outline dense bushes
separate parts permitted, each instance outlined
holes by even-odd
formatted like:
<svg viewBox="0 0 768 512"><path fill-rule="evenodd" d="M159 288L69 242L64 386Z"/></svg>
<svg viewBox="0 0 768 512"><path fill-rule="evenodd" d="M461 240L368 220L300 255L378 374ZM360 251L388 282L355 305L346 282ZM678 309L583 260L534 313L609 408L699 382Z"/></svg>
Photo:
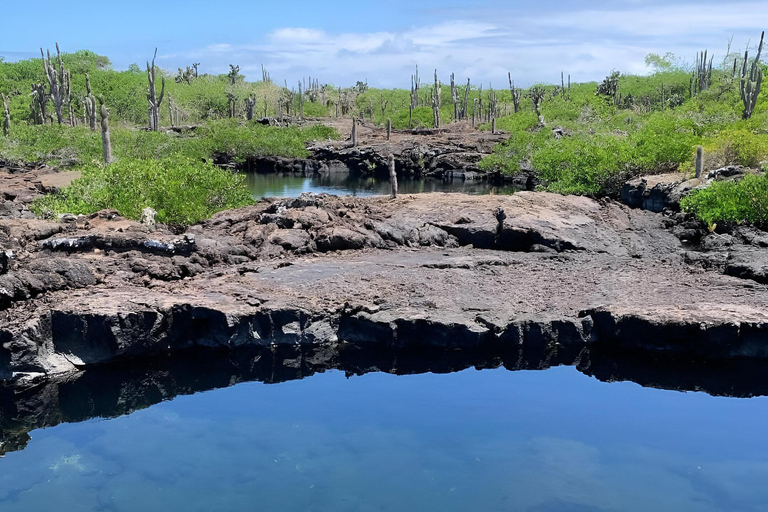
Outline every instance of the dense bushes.
<svg viewBox="0 0 768 512"><path fill-rule="evenodd" d="M692 192L680 202L683 210L694 214L709 226L722 222L731 223L738 223L747 222L763 228L768 228L768 175L749 175L737 182L713 182L710 187Z"/></svg>
<svg viewBox="0 0 768 512"><path fill-rule="evenodd" d="M58 194L44 196L33 203L33 211L39 215L48 216L57 213L87 214L106 208L115 209L128 218L139 219L143 208L150 207L158 211L157 222L180 225L188 225L209 217L219 211L251 204L253 200L244 182L244 176L199 160L177 159L145 160L126 159L107 166L93 165L84 168L82 177Z"/></svg>
<svg viewBox="0 0 768 512"><path fill-rule="evenodd" d="M159 158L174 156L195 159L209 158L215 153L225 153L237 161L243 161L249 157L268 155L291 157L307 157L306 143L313 141L340 137L335 130L321 125L282 128L266 126L253 122L247 123L233 119L210 121L191 134L181 135L145 131L119 127L111 130L113 153L117 160ZM86 128L51 125L32 126L21 124L12 126L11 137L0 137L0 158L13 161L37 162L76 168L102 159L101 139L99 132L92 132Z"/></svg>

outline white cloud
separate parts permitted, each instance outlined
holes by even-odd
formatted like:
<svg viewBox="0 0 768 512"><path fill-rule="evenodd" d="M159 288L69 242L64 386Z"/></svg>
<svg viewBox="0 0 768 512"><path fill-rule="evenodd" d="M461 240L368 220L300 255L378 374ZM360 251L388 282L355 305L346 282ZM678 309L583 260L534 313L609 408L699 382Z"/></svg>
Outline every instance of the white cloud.
<svg viewBox="0 0 768 512"><path fill-rule="evenodd" d="M549 12L545 15L498 11L492 13L470 10L452 13L457 19L396 31L334 33L314 28L286 27L276 29L249 45L213 44L194 52L164 56L165 62L182 65L182 59L195 58L207 72L225 72L229 63L239 63L242 71L254 79L260 75L262 62L273 78L293 83L305 76L317 77L322 81L345 85L367 79L372 86L408 88L415 65L419 65L423 81L429 81L436 67L443 82L453 71L461 82L471 76L473 83L493 83L496 88L507 86L507 71L511 72L518 85L525 86L535 82L559 82L560 71L570 74L574 81L599 80L615 69L628 73L645 72L644 57L651 52L663 53L671 51L691 62L697 50L707 48L719 55L724 54L727 38L736 33L734 45L742 49L748 37L759 37L758 26L768 27L768 12L761 3L742 3L735 4L708 4L705 9L690 5L662 5L600 11L589 9Z"/></svg>

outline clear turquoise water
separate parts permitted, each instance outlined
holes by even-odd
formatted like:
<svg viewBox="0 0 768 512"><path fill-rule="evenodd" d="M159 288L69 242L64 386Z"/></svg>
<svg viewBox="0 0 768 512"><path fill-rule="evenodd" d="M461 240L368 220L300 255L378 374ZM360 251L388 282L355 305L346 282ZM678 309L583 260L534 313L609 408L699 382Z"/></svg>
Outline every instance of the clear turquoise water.
<svg viewBox="0 0 768 512"><path fill-rule="evenodd" d="M295 197L304 192L323 193L338 195L352 195L361 197L375 195L390 195L389 182L375 177L355 177L342 173L310 177L304 177L291 175L246 173L246 182L254 198L269 197ZM466 181L458 179L451 181L446 181L428 178L416 179L400 178L398 185L399 194L411 194L429 192L453 192L471 194L512 193L513 187L495 187L484 181Z"/></svg>
<svg viewBox="0 0 768 512"><path fill-rule="evenodd" d="M543 371L469 370L457 373L402 376L374 373L348 379L341 371L330 371L304 379L276 384L249 383L182 397L116 419L94 420L33 431L27 449L0 458L0 510L5 511L430 511L505 510L541 512L654 511L759 511L768 504L768 437L763 434L768 420L768 398L735 399L644 388L632 383L602 383L566 366Z"/></svg>

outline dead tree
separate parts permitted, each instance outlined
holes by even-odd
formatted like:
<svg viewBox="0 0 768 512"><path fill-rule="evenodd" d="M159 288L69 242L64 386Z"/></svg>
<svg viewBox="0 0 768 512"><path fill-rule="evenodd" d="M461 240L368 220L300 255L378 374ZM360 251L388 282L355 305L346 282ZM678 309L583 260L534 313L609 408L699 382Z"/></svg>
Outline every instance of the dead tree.
<svg viewBox="0 0 768 512"><path fill-rule="evenodd" d="M389 102L388 98L386 101L384 98L382 93L380 96L380 106L382 119L384 117L386 108L387 108Z"/></svg>
<svg viewBox="0 0 768 512"><path fill-rule="evenodd" d="M90 81L88 73L86 76L86 86L87 94L84 100L86 117L87 117L91 131L95 131L96 129L97 114L96 113L96 99L92 93Z"/></svg>
<svg viewBox="0 0 768 512"><path fill-rule="evenodd" d="M47 58L41 47L40 49L45 72L49 87L49 96L53 99L58 124L63 124L63 104L69 103L70 87L70 76L68 71L64 69L58 44L56 43L58 70L51 60L50 51L47 51Z"/></svg>
<svg viewBox="0 0 768 512"><path fill-rule="evenodd" d="M391 193L391 198L394 199L397 197L397 193L398 187L394 156L390 153L388 156L388 163L390 183Z"/></svg>
<svg viewBox="0 0 768 512"><path fill-rule="evenodd" d="M149 86L147 90L147 94L149 119L149 129L152 131L159 131L159 110L164 97L165 83L165 78L161 76L161 90L159 98L156 93L155 62L157 51L156 47L151 66L149 62L146 63Z"/></svg>
<svg viewBox="0 0 768 512"><path fill-rule="evenodd" d="M8 138L11 125L11 121L9 109L7 96L3 95L2 97L3 101L4 112L3 131L4 136Z"/></svg>

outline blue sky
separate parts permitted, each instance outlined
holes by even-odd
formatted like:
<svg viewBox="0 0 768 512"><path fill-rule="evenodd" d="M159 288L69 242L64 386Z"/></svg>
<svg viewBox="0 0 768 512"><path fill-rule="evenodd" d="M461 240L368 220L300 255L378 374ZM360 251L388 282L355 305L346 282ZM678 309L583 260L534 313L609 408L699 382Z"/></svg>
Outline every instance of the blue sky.
<svg viewBox="0 0 768 512"><path fill-rule="evenodd" d="M735 50L743 51L750 40L754 45L768 25L768 8L760 1L621 0L576 2L495 0L476 2L449 0L388 0L377 2L283 0L279 2L146 1L140 0L125 3L80 1L62 2L9 0L2 10L0 55L11 61L39 55L39 46L52 47L58 40L63 52L87 49L109 56L116 69L124 69L134 62L141 64L159 47L157 64L169 71L199 61L202 72L225 73L230 63L237 64L250 79L260 79L262 62L275 80L294 83L301 77L313 76L323 81L346 86L365 79L373 86L409 88L414 67L418 63L423 81L428 81L436 67L444 83L453 71L459 79L506 87L508 70L520 86L537 82L558 83L561 70L577 81L599 80L614 69L624 72L645 73L645 54L671 52L691 63L698 49L707 49L721 60L732 35Z"/></svg>

